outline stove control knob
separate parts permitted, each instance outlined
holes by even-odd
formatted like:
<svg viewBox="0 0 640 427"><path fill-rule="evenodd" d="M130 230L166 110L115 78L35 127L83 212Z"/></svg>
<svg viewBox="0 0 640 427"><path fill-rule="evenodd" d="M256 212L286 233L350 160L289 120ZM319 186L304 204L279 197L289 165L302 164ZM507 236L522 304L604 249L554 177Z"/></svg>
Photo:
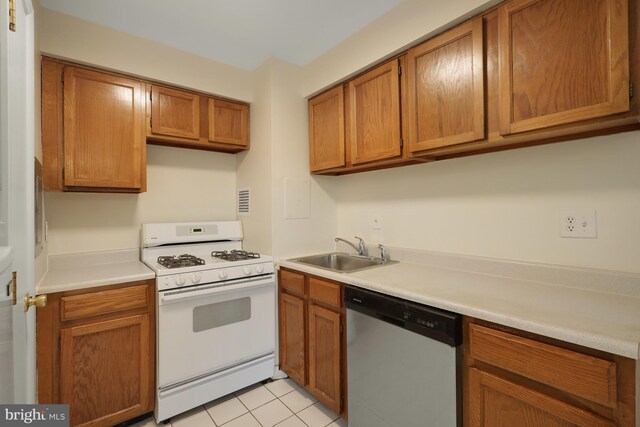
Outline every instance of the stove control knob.
<svg viewBox="0 0 640 427"><path fill-rule="evenodd" d="M202 278L202 273L200 272L194 272L192 280L194 284L196 284L200 282Z"/></svg>
<svg viewBox="0 0 640 427"><path fill-rule="evenodd" d="M244 266L242 270L246 277L247 276L251 274L251 267L247 266Z"/></svg>
<svg viewBox="0 0 640 427"><path fill-rule="evenodd" d="M220 270L218 273L219 278L222 279L226 279L228 276L228 274L226 270Z"/></svg>
<svg viewBox="0 0 640 427"><path fill-rule="evenodd" d="M258 273L261 274L264 272L264 266L262 265L258 265L256 268Z"/></svg>
<svg viewBox="0 0 640 427"><path fill-rule="evenodd" d="M186 278L182 275L177 275L175 278L176 285L178 286L182 286L185 284L186 280Z"/></svg>

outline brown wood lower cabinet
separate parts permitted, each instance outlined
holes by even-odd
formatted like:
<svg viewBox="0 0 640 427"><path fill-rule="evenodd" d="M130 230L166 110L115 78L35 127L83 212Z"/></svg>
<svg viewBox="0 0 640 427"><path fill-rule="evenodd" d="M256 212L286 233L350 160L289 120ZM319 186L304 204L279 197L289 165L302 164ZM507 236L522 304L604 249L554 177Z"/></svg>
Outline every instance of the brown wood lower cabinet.
<svg viewBox="0 0 640 427"><path fill-rule="evenodd" d="M342 284L282 268L279 273L279 331L280 369L289 375L291 379L303 386L320 401L335 412L346 418L346 405L343 400L346 395L346 348L343 335L344 311Z"/></svg>
<svg viewBox="0 0 640 427"><path fill-rule="evenodd" d="M141 281L118 285L56 293L48 295L48 305L37 312L37 344L38 400L40 404L55 403L65 403L70 405L70 418L72 426L110 426L133 418L153 410L155 382L155 289L153 281Z"/></svg>
<svg viewBox="0 0 640 427"><path fill-rule="evenodd" d="M559 427L569 426L592 427L635 427L635 361L625 358L482 322L466 319L464 344L465 426L474 427L517 426L522 427Z"/></svg>

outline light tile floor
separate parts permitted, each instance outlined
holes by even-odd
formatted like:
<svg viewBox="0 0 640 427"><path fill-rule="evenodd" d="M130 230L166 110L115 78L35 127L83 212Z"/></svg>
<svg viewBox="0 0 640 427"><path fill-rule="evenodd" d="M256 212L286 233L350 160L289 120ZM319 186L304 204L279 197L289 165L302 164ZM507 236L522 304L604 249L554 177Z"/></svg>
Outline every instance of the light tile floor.
<svg viewBox="0 0 640 427"><path fill-rule="evenodd" d="M347 423L290 379L281 379L264 384L257 384L206 404L174 417L166 424L156 424L153 416L135 424L131 427L273 427L347 427Z"/></svg>

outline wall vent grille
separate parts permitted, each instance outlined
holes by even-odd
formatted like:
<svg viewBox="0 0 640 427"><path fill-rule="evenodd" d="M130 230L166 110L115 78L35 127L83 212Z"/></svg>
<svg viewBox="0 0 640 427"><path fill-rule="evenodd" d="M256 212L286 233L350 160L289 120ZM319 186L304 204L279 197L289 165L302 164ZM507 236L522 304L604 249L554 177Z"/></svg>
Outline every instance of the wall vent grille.
<svg viewBox="0 0 640 427"><path fill-rule="evenodd" d="M237 192L237 214L240 216L250 216L250 189L247 187L244 188L239 188Z"/></svg>

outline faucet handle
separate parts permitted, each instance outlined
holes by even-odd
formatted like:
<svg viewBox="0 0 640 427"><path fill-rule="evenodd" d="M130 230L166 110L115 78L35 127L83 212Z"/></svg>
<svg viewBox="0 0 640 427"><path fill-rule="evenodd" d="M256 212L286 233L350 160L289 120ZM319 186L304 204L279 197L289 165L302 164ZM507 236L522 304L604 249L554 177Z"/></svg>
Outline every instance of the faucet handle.
<svg viewBox="0 0 640 427"><path fill-rule="evenodd" d="M382 244L378 244L378 248L380 249L381 259L384 262L389 261L389 259L387 256L386 251L386 247Z"/></svg>
<svg viewBox="0 0 640 427"><path fill-rule="evenodd" d="M365 243L363 239L357 236L354 236L354 238L358 240L358 247L359 255L364 256L366 251Z"/></svg>

